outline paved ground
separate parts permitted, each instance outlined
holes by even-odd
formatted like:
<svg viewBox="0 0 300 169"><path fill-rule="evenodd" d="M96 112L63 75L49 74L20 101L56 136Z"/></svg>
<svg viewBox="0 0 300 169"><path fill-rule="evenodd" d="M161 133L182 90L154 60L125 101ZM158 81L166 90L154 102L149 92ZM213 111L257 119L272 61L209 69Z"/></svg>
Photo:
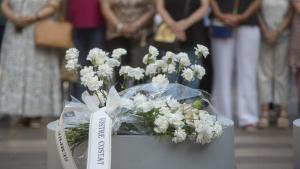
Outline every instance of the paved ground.
<svg viewBox="0 0 300 169"><path fill-rule="evenodd" d="M291 130L280 130L273 128L250 134L237 129L236 134L236 155L237 169L292 169L292 134ZM46 140L46 129L29 129L14 127L2 127L0 130L0 169L46 169L46 149L47 145Z"/></svg>

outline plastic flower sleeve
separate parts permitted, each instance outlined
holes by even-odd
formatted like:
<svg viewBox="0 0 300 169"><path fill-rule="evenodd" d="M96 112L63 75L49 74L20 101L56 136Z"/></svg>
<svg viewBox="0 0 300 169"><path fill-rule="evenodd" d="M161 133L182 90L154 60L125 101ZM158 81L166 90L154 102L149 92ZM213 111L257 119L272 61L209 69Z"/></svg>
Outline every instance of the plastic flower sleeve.
<svg viewBox="0 0 300 169"><path fill-rule="evenodd" d="M214 115L215 122L217 119L216 113L210 103L210 99L208 93L193 89L183 85L179 84L172 83L167 85L162 86L150 83L149 84L139 85L128 89L119 93L113 88L109 92L107 97L106 110L107 114L111 117L113 122L112 127L112 133L122 135L153 135L153 128L150 127L144 124L139 114L135 113L134 111L126 101L132 101L133 98L138 95L142 95L146 97L148 101L161 100L167 101L173 99L181 103L184 103L187 109L192 108L192 107L196 100L198 100L202 110L209 112L209 114ZM85 104L81 103L77 100L73 99L73 101L66 105L66 108L70 108L72 110L76 110L71 113L69 113L64 117L66 125L70 129L77 124L77 127L73 128L78 130L78 125L82 125L79 127L84 127L88 126L89 119L90 115L98 109L96 106L98 104L92 96L88 95L88 93L83 93L83 99Z"/></svg>
<svg viewBox="0 0 300 169"><path fill-rule="evenodd" d="M204 110L208 111L211 114L215 115L214 110L210 103L209 94L205 92L202 93L201 91L194 89L188 87L183 85L174 83L163 86L161 86L151 83L148 84L140 85L128 89L120 93L122 99L131 99L135 96L139 94L145 95L149 100L157 100L155 99L167 100L174 99L180 102L183 102L187 104L192 106L193 101L197 99L201 100L202 105ZM113 133L118 134L137 134L146 135L151 134L151 130L145 126L141 125L140 120L139 122L139 117L126 108L127 104L117 110L120 111L113 126ZM122 124L128 124L134 126L135 130L131 129L132 130L125 130L127 129L122 127L121 128Z"/></svg>

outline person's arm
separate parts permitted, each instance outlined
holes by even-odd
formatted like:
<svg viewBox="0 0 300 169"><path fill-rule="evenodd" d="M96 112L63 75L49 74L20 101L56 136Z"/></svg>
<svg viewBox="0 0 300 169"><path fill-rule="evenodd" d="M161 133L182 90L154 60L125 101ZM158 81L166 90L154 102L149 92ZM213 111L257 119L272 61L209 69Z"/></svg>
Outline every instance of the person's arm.
<svg viewBox="0 0 300 169"><path fill-rule="evenodd" d="M245 21L255 13L260 6L261 4L261 0L252 0L253 2L251 4L244 13L238 15L238 20L240 23Z"/></svg>
<svg viewBox="0 0 300 169"><path fill-rule="evenodd" d="M134 26L135 30L139 29L139 28L148 23L149 20L154 16L155 12L156 11L152 8L150 8L146 11L145 11L141 17L133 23L133 28Z"/></svg>
<svg viewBox="0 0 300 169"><path fill-rule="evenodd" d="M224 16L222 12L219 7L219 6L216 1L217 0L211 0L211 7L214 15L218 20L223 21L224 20Z"/></svg>
<svg viewBox="0 0 300 169"><path fill-rule="evenodd" d="M101 10L103 15L108 23L109 24L119 32L125 33L126 34L130 34L134 32L133 28L132 28L127 24L129 23L122 23L117 17L113 11L110 4L109 0L100 0L101 6Z"/></svg>
<svg viewBox="0 0 300 169"><path fill-rule="evenodd" d="M156 0L156 7L157 11L160 15L166 24L170 27L172 27L175 22L176 22L170 15L165 8L164 0Z"/></svg>
<svg viewBox="0 0 300 169"><path fill-rule="evenodd" d="M277 36L276 32L269 29L261 12L261 10L257 13L258 21L258 22L266 42L271 45L274 45L277 41Z"/></svg>
<svg viewBox="0 0 300 169"><path fill-rule="evenodd" d="M184 31L180 30L175 26L176 22L171 16L166 9L165 6L164 0L156 0L156 8L158 12L164 21L164 22L173 32L176 36L177 39L181 41L185 41L186 39L186 35Z"/></svg>
<svg viewBox="0 0 300 169"><path fill-rule="evenodd" d="M36 11L35 17L36 15L37 19L44 19L49 17L53 15L60 8L60 1L58 0L48 0L46 5L41 8L37 13Z"/></svg>
<svg viewBox="0 0 300 169"><path fill-rule="evenodd" d="M19 22L18 26L21 27L25 27L33 23L43 19L47 18L51 16L59 9L60 5L60 4L59 0L48 0L46 4L43 6L42 6L40 10L39 10L35 13L31 15L21 16L19 16Z"/></svg>
<svg viewBox="0 0 300 169"><path fill-rule="evenodd" d="M215 1L217 0L211 0L211 5L213 13L216 18L223 23L224 23L224 25L229 27L232 28L236 27L238 23L238 21L237 17L236 17L231 13L223 13L220 8L217 2Z"/></svg>
<svg viewBox="0 0 300 169"><path fill-rule="evenodd" d="M257 14L258 22L260 27L263 34L266 34L269 30L270 29L266 26L268 25L266 24L264 19L261 13L261 12L260 10Z"/></svg>
<svg viewBox="0 0 300 169"><path fill-rule="evenodd" d="M294 0L292 1L295 11L298 13L300 13L300 1L298 0Z"/></svg>
<svg viewBox="0 0 300 169"><path fill-rule="evenodd" d="M123 22L122 24L112 10L110 4L109 0L100 0L101 6L101 10L103 15L106 19L106 20L108 23L109 24L115 28L119 27L123 25Z"/></svg>
<svg viewBox="0 0 300 169"><path fill-rule="evenodd" d="M1 6L2 11L5 17L12 22L15 23L17 22L17 17L11 9L9 4L10 2L10 0L3 0Z"/></svg>
<svg viewBox="0 0 300 169"><path fill-rule="evenodd" d="M277 40L278 40L278 36L288 27L291 21L293 14L293 10L291 6L288 12L288 13L279 25L275 30L272 30L269 28L268 27L265 21L265 20L261 14L261 12L258 13L258 18L259 24L263 33L264 36L267 42L272 45L276 44Z"/></svg>
<svg viewBox="0 0 300 169"><path fill-rule="evenodd" d="M288 12L288 13L284 19L277 28L276 31L277 34L279 34L283 32L290 24L293 16L293 9L291 6Z"/></svg>
<svg viewBox="0 0 300 169"><path fill-rule="evenodd" d="M192 14L186 18L178 22L177 25L181 30L185 30L187 29L200 20L207 14L209 6L209 4L208 0L200 0L200 2L202 5Z"/></svg>

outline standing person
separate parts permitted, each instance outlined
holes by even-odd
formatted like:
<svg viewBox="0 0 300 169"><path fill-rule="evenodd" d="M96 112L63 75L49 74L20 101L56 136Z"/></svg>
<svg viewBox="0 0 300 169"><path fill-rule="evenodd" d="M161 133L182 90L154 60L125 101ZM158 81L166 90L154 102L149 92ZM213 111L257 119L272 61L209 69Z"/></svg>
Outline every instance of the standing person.
<svg viewBox="0 0 300 169"><path fill-rule="evenodd" d="M207 45L207 42L205 38L207 33L203 21L204 17L207 13L209 5L209 0L156 0L157 11L161 16L164 22L171 30L176 36L176 38L179 42L179 51L186 52L189 56L192 64L198 63L197 58L194 53L194 47L198 44L203 44ZM191 83L185 85L195 88L199 88L199 82L200 81L196 80Z"/></svg>
<svg viewBox="0 0 300 169"><path fill-rule="evenodd" d="M277 126L280 128L288 128L289 124L287 106L288 84L288 61L287 56L289 41L289 26L292 16L292 9L290 1L266 0L262 0L262 4L261 9L259 15L259 23L262 32L264 36L261 42L261 54L259 59L258 76L259 93L259 97L261 108L261 112L260 119L258 124L260 128L267 128L269 125L269 103L273 103L280 106L279 117L277 121Z"/></svg>
<svg viewBox="0 0 300 169"><path fill-rule="evenodd" d="M148 37L152 34L153 25L154 7L153 0L102 0L102 10L108 24L107 27L107 33L108 47L109 51L118 48L125 48L128 52L126 56L122 56L122 63L134 67L142 67L142 59L146 50L147 41Z"/></svg>
<svg viewBox="0 0 300 169"><path fill-rule="evenodd" d="M289 52L289 65L293 74L295 74L297 81L298 94L298 98L300 98L300 56L300 1L296 0L292 0L293 5L295 10L295 14L293 19L292 28L290 45ZM300 116L300 112L299 110L299 114ZM300 106L300 104L297 105Z"/></svg>
<svg viewBox="0 0 300 169"><path fill-rule="evenodd" d="M59 59L55 51L52 49L44 47L36 46L34 40L34 32L36 24L39 20L49 18L59 7L59 0L3 0L2 5L2 9L4 14L8 20L5 31L1 50L0 81L0 114L19 115L23 117L21 121L23 125L34 127L40 127L40 120L42 116L50 116L59 115L61 108L61 101L59 65Z"/></svg>
<svg viewBox="0 0 300 169"><path fill-rule="evenodd" d="M255 15L256 11L260 7L261 0L212 0L213 17L212 38L212 50L213 58L214 76L213 97L214 105L217 111L225 116L232 118L233 111L232 106L232 85L233 75L232 71L235 65L236 67L236 71L237 89L237 110L239 122L239 125L247 131L255 131L258 120L256 78L256 67L259 54L260 40L260 33ZM234 61L236 57L236 63Z"/></svg>
<svg viewBox="0 0 300 169"><path fill-rule="evenodd" d="M79 62L81 65L85 66L89 64L87 60L86 60L89 50L93 48L98 48L105 49L105 22L101 10L101 5L100 0L63 0L67 2L67 18L72 24L74 28L73 36L74 42L75 47L80 51ZM74 94L76 98L80 99L82 93L84 89L78 81L74 87Z"/></svg>

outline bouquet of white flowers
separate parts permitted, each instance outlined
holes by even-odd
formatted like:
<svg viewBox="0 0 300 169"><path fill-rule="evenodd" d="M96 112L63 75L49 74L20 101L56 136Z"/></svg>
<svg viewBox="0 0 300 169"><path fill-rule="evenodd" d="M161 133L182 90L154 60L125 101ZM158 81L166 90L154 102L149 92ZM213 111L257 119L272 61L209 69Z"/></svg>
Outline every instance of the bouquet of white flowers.
<svg viewBox="0 0 300 169"><path fill-rule="evenodd" d="M182 52L177 54L170 52L166 52L165 56L159 57L159 51L154 47L150 45L148 53L144 56L143 61L145 68L135 68L128 66L122 66L120 62L122 56L127 54L126 50L120 48L115 50L110 54L98 48L91 49L86 59L92 64L89 66L82 66L78 64L79 51L74 48L67 50L66 55L67 62L66 67L69 70L79 72L81 84L87 88L87 91L83 93L82 99L85 103L86 108L82 108L84 105L75 99L66 106L67 112L63 116L67 140L72 150L88 139L89 133L89 129L90 115L100 108L110 105L113 109L109 115L112 120L112 134L141 135L151 135L163 137L168 137L175 143L179 143L188 139L197 143L204 144L209 143L222 134L223 128L212 108L207 93L176 83L181 75L185 81L201 80L205 73L205 69L199 64L192 65L187 54ZM112 86L115 72L119 66L119 74L122 78L122 91L118 93L113 89L109 90ZM209 54L208 49L200 44L195 49L195 54L199 60ZM143 80L150 83L129 87L130 82ZM172 81L168 80L171 75L177 77ZM114 93L114 97L110 97L110 92Z"/></svg>

